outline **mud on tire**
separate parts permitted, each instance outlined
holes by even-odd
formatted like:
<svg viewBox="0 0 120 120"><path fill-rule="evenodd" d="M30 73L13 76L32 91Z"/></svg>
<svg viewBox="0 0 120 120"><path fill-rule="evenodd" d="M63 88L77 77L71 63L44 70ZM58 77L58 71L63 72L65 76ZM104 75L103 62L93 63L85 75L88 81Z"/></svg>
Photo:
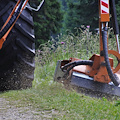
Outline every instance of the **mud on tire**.
<svg viewBox="0 0 120 120"><path fill-rule="evenodd" d="M4 44L2 49L0 51L0 90L20 89L24 89L28 88L32 86L32 82L34 78L34 72L35 64L34 60L35 52L35 43L33 25L33 19L31 15L31 10L27 8L25 8L22 13L20 17L17 21L14 27L7 38ZM18 0L0 0L0 29L8 17L11 12L17 1Z"/></svg>

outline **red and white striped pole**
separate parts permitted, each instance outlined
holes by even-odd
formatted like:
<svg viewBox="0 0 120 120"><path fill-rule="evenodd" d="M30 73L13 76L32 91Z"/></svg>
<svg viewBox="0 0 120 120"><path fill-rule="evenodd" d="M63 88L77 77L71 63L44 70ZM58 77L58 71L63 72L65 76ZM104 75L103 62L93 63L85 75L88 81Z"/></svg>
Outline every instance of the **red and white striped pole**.
<svg viewBox="0 0 120 120"><path fill-rule="evenodd" d="M109 14L109 5L108 0L101 0L101 14Z"/></svg>
<svg viewBox="0 0 120 120"><path fill-rule="evenodd" d="M100 0L100 14L101 22L109 22L110 21L109 14L109 0Z"/></svg>

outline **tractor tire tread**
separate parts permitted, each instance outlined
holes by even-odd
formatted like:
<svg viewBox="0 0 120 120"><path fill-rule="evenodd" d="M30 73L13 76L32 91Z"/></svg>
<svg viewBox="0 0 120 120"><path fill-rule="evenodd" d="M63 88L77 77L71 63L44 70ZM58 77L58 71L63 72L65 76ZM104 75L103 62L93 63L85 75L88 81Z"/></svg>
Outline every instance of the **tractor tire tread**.
<svg viewBox="0 0 120 120"><path fill-rule="evenodd" d="M32 87L32 82L34 79L35 59L34 61L35 53L35 40L33 27L34 27L33 23L33 19L31 15L32 10L25 8L19 18L15 24L15 25L11 31L3 45L2 49L0 51L0 91L3 90L25 89ZM10 14L17 1L18 0L10 0L12 1L6 0L1 0L0 3L0 19L1 21L0 26L0 30L2 26L3 25Z"/></svg>

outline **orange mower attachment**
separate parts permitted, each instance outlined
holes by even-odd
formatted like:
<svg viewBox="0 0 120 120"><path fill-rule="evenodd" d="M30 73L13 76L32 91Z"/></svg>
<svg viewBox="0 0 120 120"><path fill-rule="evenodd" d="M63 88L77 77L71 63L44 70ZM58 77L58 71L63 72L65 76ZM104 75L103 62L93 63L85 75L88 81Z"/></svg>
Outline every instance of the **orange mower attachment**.
<svg viewBox="0 0 120 120"><path fill-rule="evenodd" d="M118 27L116 11L115 6L115 1L113 0L99 0L99 30L100 50L100 55L95 54L88 60L83 60L75 58L70 58L69 60L65 60L59 61L57 63L56 71L55 69L54 81L61 82L66 85L66 84L74 87L80 90L79 91L79 92L83 92L87 94L91 94L92 96L96 95L100 97L103 96L119 96L120 98L120 61L119 42L118 37L119 31ZM116 39L117 51L111 50L108 49L108 23L110 20L110 14L109 12L111 8L111 13L114 31ZM108 57L108 54L112 54L113 55L117 58L118 62L117 66L114 69L113 64L113 58Z"/></svg>

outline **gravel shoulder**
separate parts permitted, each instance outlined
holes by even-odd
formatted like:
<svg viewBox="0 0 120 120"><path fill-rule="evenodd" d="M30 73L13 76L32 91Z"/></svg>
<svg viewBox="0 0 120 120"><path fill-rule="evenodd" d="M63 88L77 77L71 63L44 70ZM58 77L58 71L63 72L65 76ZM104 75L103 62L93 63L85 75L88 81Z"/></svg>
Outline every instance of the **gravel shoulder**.
<svg viewBox="0 0 120 120"><path fill-rule="evenodd" d="M48 120L52 118L52 115L50 111L39 111L32 108L32 106L28 105L27 107L23 107L19 105L16 106L17 102L15 100L14 102L6 100L5 98L0 98L0 120Z"/></svg>

